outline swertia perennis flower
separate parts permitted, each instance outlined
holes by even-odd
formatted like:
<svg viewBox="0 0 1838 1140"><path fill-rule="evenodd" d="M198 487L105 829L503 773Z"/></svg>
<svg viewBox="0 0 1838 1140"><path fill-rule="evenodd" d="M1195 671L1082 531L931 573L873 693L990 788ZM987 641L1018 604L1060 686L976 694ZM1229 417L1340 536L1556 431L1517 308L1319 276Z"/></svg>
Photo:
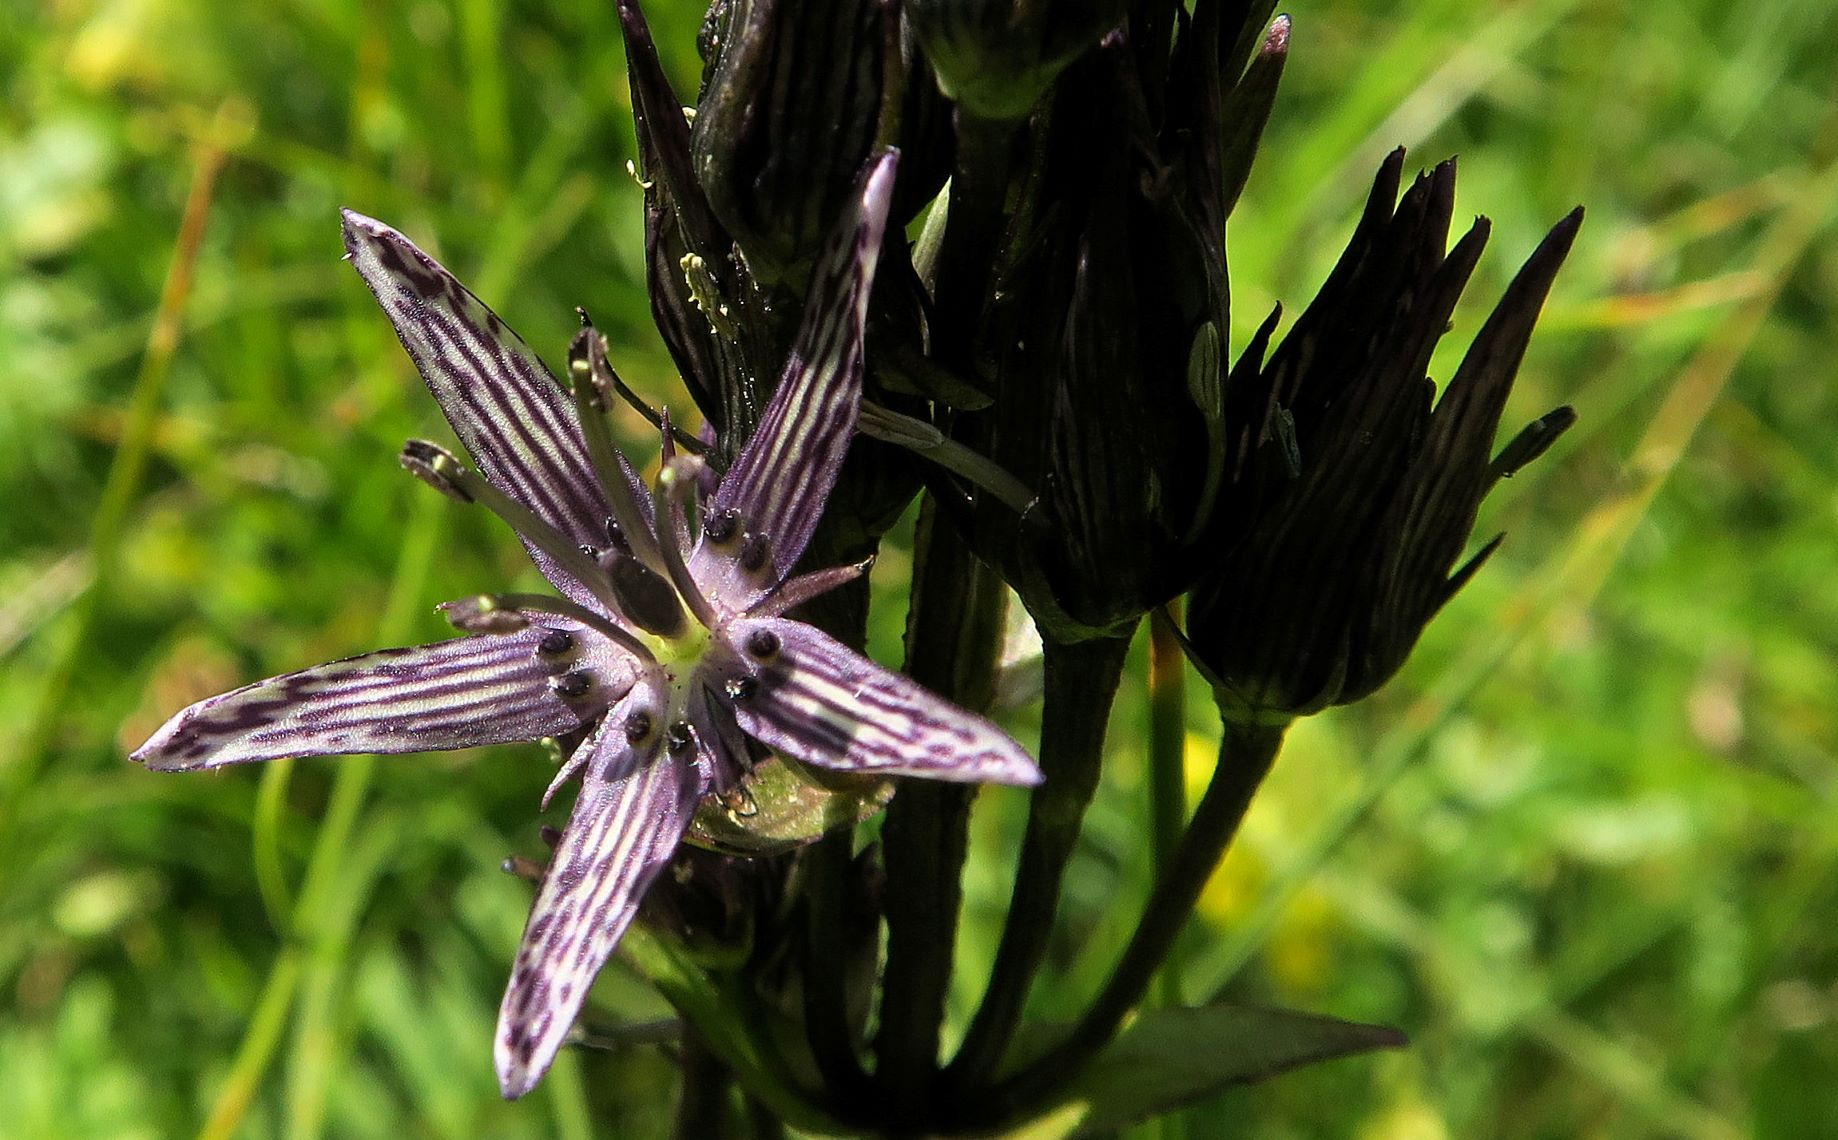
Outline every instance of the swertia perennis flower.
<svg viewBox="0 0 1838 1140"><path fill-rule="evenodd" d="M133 755L152 769L187 770L299 755L448 749L585 732L548 793L578 772L583 785L539 892L501 1009L495 1056L504 1094L519 1097L543 1075L648 885L670 858L702 797L734 790L750 768L750 738L802 763L842 771L1028 785L1040 778L1029 755L989 722L950 705L784 612L860 573L859 566L790 576L816 525L855 427L861 395L864 319L897 165L891 151L870 163L844 220L814 269L806 320L758 429L718 483L693 458L676 455L666 423L664 466L649 501L631 466L612 448L599 402L608 375L599 334L587 328L570 353L569 388L558 385L518 337L444 269L389 227L347 212L345 236L350 259L376 295L479 471L432 444L409 443L403 465L450 495L487 506L513 526L558 595L482 595L442 607L468 636L434 645L382 651L259 682L184 709Z"/></svg>

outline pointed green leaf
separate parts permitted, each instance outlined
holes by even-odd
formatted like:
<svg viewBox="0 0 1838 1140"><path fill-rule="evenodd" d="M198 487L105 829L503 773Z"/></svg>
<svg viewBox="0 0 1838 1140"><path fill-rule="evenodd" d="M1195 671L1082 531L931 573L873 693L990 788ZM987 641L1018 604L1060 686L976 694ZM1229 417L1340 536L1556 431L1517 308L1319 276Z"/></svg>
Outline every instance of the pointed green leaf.
<svg viewBox="0 0 1838 1140"><path fill-rule="evenodd" d="M1155 1010L1144 1013L1097 1059L1081 1079L1071 1098L1087 1107L1075 1135L1100 1134L1176 1109L1237 1085L1255 1082L1302 1066L1382 1048L1398 1048L1407 1041L1396 1029L1281 1009L1216 1004L1200 1008Z"/></svg>

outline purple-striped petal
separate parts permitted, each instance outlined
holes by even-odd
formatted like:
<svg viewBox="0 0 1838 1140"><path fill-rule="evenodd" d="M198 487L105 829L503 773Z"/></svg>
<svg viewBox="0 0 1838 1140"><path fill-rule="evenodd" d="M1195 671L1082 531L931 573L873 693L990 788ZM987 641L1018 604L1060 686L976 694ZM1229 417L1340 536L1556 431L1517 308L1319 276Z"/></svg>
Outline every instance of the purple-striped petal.
<svg viewBox="0 0 1838 1140"><path fill-rule="evenodd" d="M582 748L591 750L583 783L569 822L554 853L526 927L500 1013L495 1056L502 1092L511 1099L527 1093L548 1069L574 1021L595 978L630 923L644 891L669 861L708 783L704 766L667 759L658 746L658 727L636 748L627 740L626 715L644 703L662 707L649 687L642 687L613 710Z"/></svg>
<svg viewBox="0 0 1838 1140"><path fill-rule="evenodd" d="M726 629L735 652L756 669L753 691L732 704L741 729L782 754L818 767L883 775L904 775L951 781L1032 785L1041 782L1039 768L1023 748L991 722L945 701L909 678L887 670L805 623L772 618L735 620Z"/></svg>
<svg viewBox="0 0 1838 1140"><path fill-rule="evenodd" d="M538 647L549 630L533 629L509 635L466 637L419 647L383 650L264 680L194 704L176 715L131 756L156 770L180 771L296 756L434 751L541 738L577 728L632 684L631 665L596 649L594 662L543 654ZM583 667L594 680L588 691L570 699L557 694L553 681Z"/></svg>
<svg viewBox="0 0 1838 1140"><path fill-rule="evenodd" d="M862 391L864 323L895 177L897 154L889 150L869 164L853 209L814 266L803 323L777 387L756 431L725 476L712 502L715 514L732 511L746 540L698 551L697 578L733 612L756 601L762 588L783 580L805 548L837 476L857 420Z"/></svg>
<svg viewBox="0 0 1838 1140"><path fill-rule="evenodd" d="M611 513L592 467L571 398L513 330L435 260L389 226L346 209L343 215L347 253L384 311L459 438L487 479L578 545L604 546L604 523ZM544 554L532 548L532 557L549 580L580 601L585 592Z"/></svg>
<svg viewBox="0 0 1838 1140"><path fill-rule="evenodd" d="M747 741L726 701L698 681L689 697L687 713L699 747L708 760L711 792L723 794L740 784L753 765L753 757Z"/></svg>

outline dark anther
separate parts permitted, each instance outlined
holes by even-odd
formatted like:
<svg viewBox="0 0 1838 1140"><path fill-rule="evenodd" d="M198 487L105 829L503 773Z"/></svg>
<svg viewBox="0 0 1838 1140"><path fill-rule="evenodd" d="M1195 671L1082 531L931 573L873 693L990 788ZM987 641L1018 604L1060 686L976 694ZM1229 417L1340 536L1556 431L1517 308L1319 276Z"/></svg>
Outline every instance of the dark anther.
<svg viewBox="0 0 1838 1140"><path fill-rule="evenodd" d="M757 691L758 683L753 676L743 675L728 680L725 685L725 692L731 700L744 702L752 697ZM762 635L756 632L756 638Z"/></svg>
<svg viewBox="0 0 1838 1140"><path fill-rule="evenodd" d="M746 645L747 651L755 657L764 660L773 657L780 650L780 640L777 634L768 629L758 629L749 635Z"/></svg>
<svg viewBox="0 0 1838 1140"><path fill-rule="evenodd" d="M561 838L561 830L549 825L541 825L539 829L539 837L544 844L551 848L556 847Z"/></svg>
<svg viewBox="0 0 1838 1140"><path fill-rule="evenodd" d="M587 672L576 670L551 681L551 687L555 693L565 698L575 698L585 695L591 687L592 681Z"/></svg>
<svg viewBox="0 0 1838 1140"><path fill-rule="evenodd" d="M693 744L693 737L689 727L685 722L679 721L670 726L666 735L666 747L669 753L674 756L680 755L687 751Z"/></svg>
<svg viewBox="0 0 1838 1140"><path fill-rule="evenodd" d="M649 712L641 709L630 713L625 720L624 729L628 742L633 745L640 744L649 737L653 728L653 718Z"/></svg>
<svg viewBox="0 0 1838 1140"><path fill-rule="evenodd" d="M704 540L717 544L722 544L731 540L739 531L739 513L730 507L710 513L704 520L702 532Z"/></svg>
<svg viewBox="0 0 1838 1140"><path fill-rule="evenodd" d="M749 532L744 538L739 557L740 564L747 571L756 572L766 565L770 552L770 537L763 533Z"/></svg>
<svg viewBox="0 0 1838 1140"><path fill-rule="evenodd" d="M575 638L571 633L561 630L550 630L540 640L537 647L538 652L545 656L554 657L567 653L575 646Z"/></svg>
<svg viewBox="0 0 1838 1140"><path fill-rule="evenodd" d="M463 470L453 455L437 445L421 440L408 440L400 455L400 462L404 469L450 498L463 503L473 502L472 495L459 484Z"/></svg>
<svg viewBox="0 0 1838 1140"><path fill-rule="evenodd" d="M582 554L591 559L597 559L600 552L595 547L585 544L580 544L578 548Z"/></svg>

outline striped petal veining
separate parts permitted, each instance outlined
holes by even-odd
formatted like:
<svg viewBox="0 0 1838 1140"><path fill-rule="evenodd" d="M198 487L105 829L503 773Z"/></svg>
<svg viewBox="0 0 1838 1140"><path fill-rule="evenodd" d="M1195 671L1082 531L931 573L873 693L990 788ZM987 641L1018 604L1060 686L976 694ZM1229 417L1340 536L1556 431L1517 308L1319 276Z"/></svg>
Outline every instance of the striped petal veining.
<svg viewBox="0 0 1838 1140"><path fill-rule="evenodd" d="M805 763L830 769L951 781L1034 785L1041 781L1040 769L1024 750L991 722L942 699L909 678L886 669L811 626L786 619L739 619L728 626L735 646L768 645L773 649L756 674L757 688L748 699L733 702L741 728L770 747Z"/></svg>
<svg viewBox="0 0 1838 1140"><path fill-rule="evenodd" d="M559 669L537 651L543 629L509 635L465 637L424 646L379 651L264 680L197 703L178 713L131 756L155 770L179 771L298 756L429 751L535 739L576 729L595 709L557 697L550 684ZM619 662L614 687L630 685L630 667Z"/></svg>
<svg viewBox="0 0 1838 1140"><path fill-rule="evenodd" d="M449 272L392 227L348 210L343 212L345 243L350 259L375 296L459 438L486 478L576 544L604 546L605 520L611 515L593 467L570 397L518 335ZM580 601L583 591L544 554L530 551L546 578Z"/></svg>
<svg viewBox="0 0 1838 1140"><path fill-rule="evenodd" d="M850 219L835 232L813 271L804 320L782 375L757 430L724 477L711 508L717 513L732 510L747 534L763 537L769 568L765 581L749 587L729 576L733 561L705 547L693 568L710 593L738 612L755 602L763 589L784 580L805 548L834 485L858 417L863 378L863 347L867 308L894 183L897 155L889 150L870 163Z"/></svg>
<svg viewBox="0 0 1838 1140"><path fill-rule="evenodd" d="M644 748L630 746L624 730L625 712L639 701L656 701L655 694L642 689L616 707L582 748L591 750L582 786L527 923L500 1012L494 1055L503 1095L514 1099L529 1091L549 1068L577 1015L594 980L632 920L644 891L669 861L709 783L705 765L679 763L661 754L655 730Z"/></svg>

